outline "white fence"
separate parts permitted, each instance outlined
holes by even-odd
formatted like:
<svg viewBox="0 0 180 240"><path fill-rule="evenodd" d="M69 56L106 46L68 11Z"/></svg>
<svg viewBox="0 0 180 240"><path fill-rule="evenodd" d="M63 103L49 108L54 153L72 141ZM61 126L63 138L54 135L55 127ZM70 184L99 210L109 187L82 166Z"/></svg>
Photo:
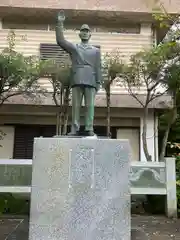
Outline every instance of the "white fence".
<svg viewBox="0 0 180 240"><path fill-rule="evenodd" d="M167 200L167 217L176 217L177 215L176 183L175 160L174 158L166 158L165 162L131 162L130 178L131 190L131 194L142 195L165 195ZM6 193L31 194L31 183L32 163L32 159L22 159L24 160L16 159L0 159L0 193Z"/></svg>

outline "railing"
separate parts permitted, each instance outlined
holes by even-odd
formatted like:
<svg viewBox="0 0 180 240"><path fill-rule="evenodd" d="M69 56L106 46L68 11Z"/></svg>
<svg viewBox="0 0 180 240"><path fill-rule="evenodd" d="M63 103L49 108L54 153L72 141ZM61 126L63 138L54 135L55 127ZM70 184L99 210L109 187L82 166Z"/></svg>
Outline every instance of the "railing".
<svg viewBox="0 0 180 240"><path fill-rule="evenodd" d="M176 188L175 158L166 158L165 162L131 162L130 176L131 194L142 195L166 195L167 201L167 215L170 217L176 217L177 213ZM9 192L14 193L20 193L18 194L26 193L30 194L31 190L32 161L31 159L20 160L18 159L0 159L0 191L5 193Z"/></svg>

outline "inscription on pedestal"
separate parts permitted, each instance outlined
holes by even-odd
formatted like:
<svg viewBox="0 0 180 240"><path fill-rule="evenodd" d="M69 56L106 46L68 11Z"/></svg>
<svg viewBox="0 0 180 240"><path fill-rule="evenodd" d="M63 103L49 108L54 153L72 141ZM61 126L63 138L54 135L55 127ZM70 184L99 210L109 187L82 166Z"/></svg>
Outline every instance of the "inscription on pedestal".
<svg viewBox="0 0 180 240"><path fill-rule="evenodd" d="M31 209L29 240L47 240L51 239L56 240L130 240L130 197L129 174L130 152L128 141L101 139L74 139L42 138L35 140L33 165L32 184Z"/></svg>

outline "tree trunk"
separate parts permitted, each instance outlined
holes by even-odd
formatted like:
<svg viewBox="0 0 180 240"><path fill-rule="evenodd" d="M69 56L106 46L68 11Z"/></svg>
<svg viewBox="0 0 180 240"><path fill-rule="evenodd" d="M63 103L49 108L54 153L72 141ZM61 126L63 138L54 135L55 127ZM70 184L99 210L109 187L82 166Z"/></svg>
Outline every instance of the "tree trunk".
<svg viewBox="0 0 180 240"><path fill-rule="evenodd" d="M172 125L176 120L177 116L177 109L176 104L175 104L170 115L170 117L166 130L163 137L162 143L162 147L160 155L160 161L164 161L164 159L166 152L166 148L168 140L168 136L169 136L170 129Z"/></svg>
<svg viewBox="0 0 180 240"><path fill-rule="evenodd" d="M143 124L143 131L142 136L143 148L145 156L147 161L152 161L152 156L149 154L147 142L147 126L148 110L148 106L145 106L144 109Z"/></svg>
<svg viewBox="0 0 180 240"><path fill-rule="evenodd" d="M62 111L61 113L60 109L56 115L56 135L61 135L61 131L62 121Z"/></svg>
<svg viewBox="0 0 180 240"><path fill-rule="evenodd" d="M68 113L67 112L64 116L64 120L63 127L62 135L66 135L67 133L68 117L69 117Z"/></svg>
<svg viewBox="0 0 180 240"><path fill-rule="evenodd" d="M106 133L107 137L111 137L110 124L110 83L106 88L106 100L107 114L107 126Z"/></svg>
<svg viewBox="0 0 180 240"><path fill-rule="evenodd" d="M69 106L69 102L70 88L68 88L70 87L66 88L64 98L64 119L63 126L63 130L62 134L65 135L67 134L68 118L69 116L68 112Z"/></svg>
<svg viewBox="0 0 180 240"><path fill-rule="evenodd" d="M57 122L56 131L58 132L55 134L60 135L62 135L62 118L63 114L62 111L63 101L63 97L64 93L63 95L63 90L61 87L60 100L60 106L58 107Z"/></svg>
<svg viewBox="0 0 180 240"><path fill-rule="evenodd" d="M56 135L59 135L59 111L56 115Z"/></svg>
<svg viewBox="0 0 180 240"><path fill-rule="evenodd" d="M63 116L62 112L62 110L59 114L59 122L58 131L58 135L62 135L62 114Z"/></svg>

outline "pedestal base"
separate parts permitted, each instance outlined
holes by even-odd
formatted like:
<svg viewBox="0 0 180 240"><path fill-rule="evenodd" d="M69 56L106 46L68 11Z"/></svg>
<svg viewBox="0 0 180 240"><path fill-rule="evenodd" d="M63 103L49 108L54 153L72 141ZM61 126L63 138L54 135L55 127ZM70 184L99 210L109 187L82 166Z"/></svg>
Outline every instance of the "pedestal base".
<svg viewBox="0 0 180 240"><path fill-rule="evenodd" d="M32 181L31 209L30 216L30 225L29 240L130 240L130 197L129 174L130 150L128 141L124 140L97 139L71 138L36 138L34 144L34 151Z"/></svg>

